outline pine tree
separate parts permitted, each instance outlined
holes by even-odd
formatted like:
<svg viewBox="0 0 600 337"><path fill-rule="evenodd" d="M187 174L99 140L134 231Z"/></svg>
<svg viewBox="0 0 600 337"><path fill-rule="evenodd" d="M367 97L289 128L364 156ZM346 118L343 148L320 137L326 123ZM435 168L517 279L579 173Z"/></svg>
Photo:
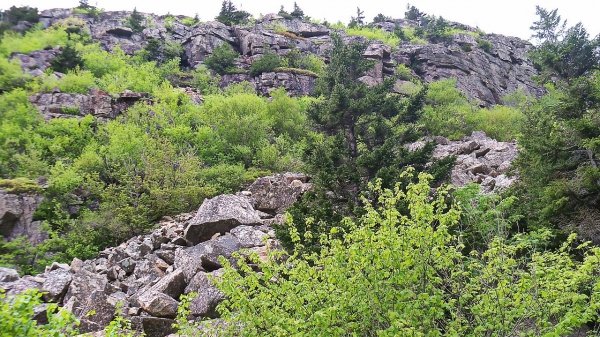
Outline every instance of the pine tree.
<svg viewBox="0 0 600 337"><path fill-rule="evenodd" d="M221 10L219 14L215 19L220 22L224 24L229 25L240 24L246 22L250 16L250 13L241 10L237 10L237 9L231 0L223 0Z"/></svg>
<svg viewBox="0 0 600 337"><path fill-rule="evenodd" d="M300 19L304 18L304 13L302 9L298 6L296 2L294 2L294 9L290 14L292 17Z"/></svg>
<svg viewBox="0 0 600 337"><path fill-rule="evenodd" d="M142 14L139 13L135 7L127 22L128 27L132 29L135 32L139 32L143 31L144 27L143 22L144 18Z"/></svg>
<svg viewBox="0 0 600 337"><path fill-rule="evenodd" d="M350 20L349 27L351 28L360 27L364 26L364 18L365 20L364 12L358 6L357 9L356 16L351 17L351 22Z"/></svg>

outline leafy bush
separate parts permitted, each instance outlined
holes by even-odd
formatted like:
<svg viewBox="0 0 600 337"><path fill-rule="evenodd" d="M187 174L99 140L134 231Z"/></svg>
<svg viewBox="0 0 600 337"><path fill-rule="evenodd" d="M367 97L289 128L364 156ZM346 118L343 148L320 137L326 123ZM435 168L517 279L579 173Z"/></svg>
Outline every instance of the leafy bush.
<svg viewBox="0 0 600 337"><path fill-rule="evenodd" d="M9 32L5 33L0 42L0 55L7 57L12 53L29 53L33 51L44 49L50 47L65 46L68 41L68 35L64 29L56 28L42 30L38 29L29 30L24 36L18 34Z"/></svg>
<svg viewBox="0 0 600 337"><path fill-rule="evenodd" d="M494 237L482 252L465 251L460 234L452 234L459 226L461 211L457 205L447 205L447 190L441 188L432 197L429 176L421 174L417 182L390 190L381 189L379 182L371 186L373 200L363 199L364 215L356 220L344 219L345 224L333 224L329 233L310 233L320 235L323 246L316 254L303 254L297 250L285 259L279 251L272 251L267 262L262 262L255 253L242 254L235 269L224 258L225 272L217 285L227 298L218 308L225 323L212 328L211 334L222 336L275 336L288 335L321 336L371 335L384 336L469 336L523 334L567 335L594 319L600 299L596 291L600 257L598 248L579 247L581 261L571 255L572 236L558 251L535 252L535 236L520 235L511 240L498 236ZM503 213L491 213L488 221L496 222ZM291 235L299 240L298 234L291 225ZM523 324L524 314L528 324ZM342 227L350 230L342 233Z"/></svg>
<svg viewBox="0 0 600 337"><path fill-rule="evenodd" d="M196 15L196 16L192 18L193 17L187 17L183 18L181 22L185 25L189 27L191 27L199 23L200 21L197 14Z"/></svg>
<svg viewBox="0 0 600 337"><path fill-rule="evenodd" d="M77 331L76 327L78 324L75 317L66 309L59 309L57 304L48 304L46 308L47 312L48 324L39 325L34 318L34 311L36 307L42 304L42 294L36 290L30 290L18 295L9 297L0 290L0 336L42 337L66 337L76 335Z"/></svg>
<svg viewBox="0 0 600 337"><path fill-rule="evenodd" d="M49 92L56 88L60 89L61 92L72 93L80 93L84 94L90 92L88 91L96 86L96 79L90 71L82 70L78 70L74 71L70 71L62 77L58 79L55 75L50 75L37 79L41 82L38 87L34 87L36 90Z"/></svg>
<svg viewBox="0 0 600 337"><path fill-rule="evenodd" d="M274 71L277 67L281 66L282 60L280 56L274 53L270 52L266 52L259 58L254 60L251 65L249 72L251 76L257 76L265 72L270 72Z"/></svg>
<svg viewBox="0 0 600 337"><path fill-rule="evenodd" d="M235 60L239 55L228 43L223 43L214 49L212 54L205 59L204 63L208 68L214 71L218 74L222 75L226 74L234 68L234 64Z"/></svg>
<svg viewBox="0 0 600 337"><path fill-rule="evenodd" d="M468 134L472 131L469 127L466 120L466 116L472 112L473 108L465 97L456 87L456 79L447 79L434 82L429 84L425 100L425 106L422 113L421 122L431 135L438 135L447 137L451 139L458 139Z"/></svg>
<svg viewBox="0 0 600 337"><path fill-rule="evenodd" d="M213 76L208 70L206 66L200 65L193 73L193 78L194 86L200 90L203 95L216 94L220 92L219 84L220 82L220 76Z"/></svg>
<svg viewBox="0 0 600 337"><path fill-rule="evenodd" d="M224 24L230 26L232 25L246 23L251 16L251 14L247 12L242 10L238 10L232 2L231 0L223 0L221 9L218 16L214 19Z"/></svg>
<svg viewBox="0 0 600 337"><path fill-rule="evenodd" d="M490 137L500 141L511 141L518 138L524 116L522 112L518 109L504 106L495 106L487 109L482 109L466 115L466 121L472 131L473 130L483 131Z"/></svg>
<svg viewBox="0 0 600 337"><path fill-rule="evenodd" d="M29 78L29 76L23 73L19 60L9 60L5 58L0 58L0 92L4 92L20 86L23 86Z"/></svg>
<svg viewBox="0 0 600 337"><path fill-rule="evenodd" d="M2 21L8 22L8 23L13 25L17 25L19 21L26 21L32 23L37 23L39 20L39 16L37 8L34 8L27 6L20 7L12 6L9 9L2 12Z"/></svg>
<svg viewBox="0 0 600 337"><path fill-rule="evenodd" d="M144 58L148 61L155 61L159 64L161 64L174 59L180 59L184 51L182 45L174 41L160 39L150 38L147 44L141 53L142 53Z"/></svg>
<svg viewBox="0 0 600 337"><path fill-rule="evenodd" d="M490 41L483 38L477 38L476 40L479 48L480 48L483 50L488 53L491 53L493 46L491 42Z"/></svg>

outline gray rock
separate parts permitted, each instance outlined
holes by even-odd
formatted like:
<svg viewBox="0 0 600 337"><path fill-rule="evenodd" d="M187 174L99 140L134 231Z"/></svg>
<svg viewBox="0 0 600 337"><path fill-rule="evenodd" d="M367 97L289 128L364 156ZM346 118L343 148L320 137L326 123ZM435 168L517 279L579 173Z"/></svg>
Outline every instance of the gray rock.
<svg viewBox="0 0 600 337"><path fill-rule="evenodd" d="M143 331L146 337L163 337L175 332L175 328L172 327L175 321L171 319L154 317L144 316L131 317L132 327L139 331Z"/></svg>
<svg viewBox="0 0 600 337"><path fill-rule="evenodd" d="M178 302L170 296L166 294L153 290L148 290L138 297L138 302L141 308L152 316L168 318L174 318L177 313Z"/></svg>
<svg viewBox="0 0 600 337"><path fill-rule="evenodd" d="M19 275L17 271L14 269L2 267L0 267L0 283L7 282L11 282L15 281L19 279Z"/></svg>
<svg viewBox="0 0 600 337"><path fill-rule="evenodd" d="M175 271L165 276L161 279L153 286L152 286L151 290L163 293L175 299L178 299L180 295L185 291L186 285L183 272L180 270L175 270Z"/></svg>
<svg viewBox="0 0 600 337"><path fill-rule="evenodd" d="M196 317L206 317L215 318L219 316L216 310L217 305L224 299L224 295L213 283L210 278L218 277L222 275L222 270L217 270L210 273L199 272L194 276L185 290L186 294L193 292L197 293L197 295L190 304L190 313Z"/></svg>
<svg viewBox="0 0 600 337"><path fill-rule="evenodd" d="M237 238L243 248L249 248L258 246L263 245L267 238L269 238L269 235L259 230L254 227L241 225L231 230L231 234Z"/></svg>
<svg viewBox="0 0 600 337"><path fill-rule="evenodd" d="M475 182L481 184L482 191L486 193L497 192L510 186L517 178L516 176L510 177L507 174L510 168L512 161L517 157L517 147L515 142L500 142L488 137L482 132L473 132L471 136L467 137L460 141L449 141L439 142L435 148L432 155L434 159L438 159L445 158L449 156L456 156L456 161L451 173L451 183L457 186L463 186L469 183Z"/></svg>
<svg viewBox="0 0 600 337"><path fill-rule="evenodd" d="M405 64L415 70L426 83L446 78L456 78L458 88L469 97L483 105L487 106L500 103L503 96L520 89L531 95L538 96L545 92L532 79L537 73L527 55L531 45L527 42L517 38L489 34L482 37L491 43L493 47L489 52L477 47L472 38L462 35L455 37L455 42L448 45L440 43L435 43L424 45L406 45L392 53L392 58L398 63ZM470 48L464 48L466 44Z"/></svg>
<svg viewBox="0 0 600 337"><path fill-rule="evenodd" d="M261 220L249 201L245 198L233 195L221 195L214 198L205 200L199 209L196 215L185 231L184 238L193 244L196 244L208 240L216 234L219 233L223 234L235 227L241 225L261 225Z"/></svg>
<svg viewBox="0 0 600 337"><path fill-rule="evenodd" d="M23 292L30 289L40 289L44 280L43 278L30 276L26 276L11 282L0 283L0 289L3 289L7 295L15 295Z"/></svg>
<svg viewBox="0 0 600 337"><path fill-rule="evenodd" d="M308 178L305 174L291 173L284 173L257 179L257 180L247 188L252 194L252 198L254 201L254 207L259 210L270 213L282 213L297 200L301 195L313 186L308 182Z"/></svg>
<svg viewBox="0 0 600 337"><path fill-rule="evenodd" d="M19 194L9 193L0 189L0 235L10 241L11 240L24 235L32 244L37 244L41 242L47 237L47 233L42 230L40 221L33 221L33 214L43 199L41 196L33 194Z"/></svg>
<svg viewBox="0 0 600 337"><path fill-rule="evenodd" d="M41 288L41 291L44 292L43 297L45 301L61 303L62 298L65 294L72 279L71 275L69 271L64 269L57 269L49 272L45 274L46 278Z"/></svg>
<svg viewBox="0 0 600 337"><path fill-rule="evenodd" d="M231 260L232 253L242 248L240 243L237 238L230 234L226 234L215 239L201 243L196 246L176 251L174 266L183 272L186 282L190 282L193 276L200 271L210 271L218 269L222 267L219 261L220 256Z"/></svg>

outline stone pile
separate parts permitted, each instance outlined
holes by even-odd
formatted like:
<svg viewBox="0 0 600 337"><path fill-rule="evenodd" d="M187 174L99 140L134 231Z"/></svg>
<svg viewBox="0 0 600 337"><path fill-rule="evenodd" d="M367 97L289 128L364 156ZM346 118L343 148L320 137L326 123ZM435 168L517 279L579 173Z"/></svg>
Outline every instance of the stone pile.
<svg viewBox="0 0 600 337"><path fill-rule="evenodd" d="M512 185L519 177L510 173L511 164L518 154L516 142L500 142L489 137L483 132L477 131L459 141L450 141L444 137L436 137L416 142L408 145L406 149L411 150L421 149L428 142L434 141L436 144L431 157L436 160L454 156L456 160L450 175L450 183L456 186L464 186L470 183L480 184L481 190L485 193L497 192Z"/></svg>
<svg viewBox="0 0 600 337"><path fill-rule="evenodd" d="M0 287L10 295L19 293L27 289L36 288L44 292L43 299L49 303L57 303L73 312L81 321L80 332L93 332L102 330L114 317L117 306L121 306L122 313L129 318L137 329L144 331L147 337L162 337L174 332L172 327L181 295L197 292L198 296L190 303L191 315L196 319L217 317L216 306L224 297L210 280L217 279L223 273L220 257L233 261L232 254L238 251L245 253L256 252L260 258L266 258L268 251L279 247L270 224L282 221L282 212L311 187L307 175L286 173L258 179L247 190L234 195L221 195L204 201L196 213L189 213L163 219L152 233L135 237L118 246L105 249L95 259L84 261L74 259L70 265L55 263L47 267L44 274L20 277L13 269L0 268ZM43 317L43 307L38 310Z"/></svg>

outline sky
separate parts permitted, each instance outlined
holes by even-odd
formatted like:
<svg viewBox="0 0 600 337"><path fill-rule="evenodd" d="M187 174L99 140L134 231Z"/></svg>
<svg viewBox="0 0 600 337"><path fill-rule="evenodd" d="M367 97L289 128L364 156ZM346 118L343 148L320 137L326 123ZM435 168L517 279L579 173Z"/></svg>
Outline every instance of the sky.
<svg viewBox="0 0 600 337"><path fill-rule="evenodd" d="M369 21L379 13L396 18L402 18L408 2L422 11L451 20L478 27L487 33L495 33L529 39L531 35L529 28L536 18L535 11L536 3L547 9L558 8L560 14L571 25L582 22L592 37L600 33L600 21L598 17L600 10L600 0L464 0L328 0L295 0L306 15L316 19L325 19L330 22L340 21L347 23L351 16L355 15L357 6L364 11L366 17ZM190 16L197 14L204 21L212 20L219 12L222 0L198 0L194 1L178 0L162 0L158 1L144 0L91 0L88 2L106 10L132 10L135 6L138 11L159 14L178 14ZM292 10L294 0L232 0L236 6L255 15L277 12L282 4L288 12ZM79 0L0 0L0 9L6 9L14 5L36 7L40 10L52 8L64 8L77 6Z"/></svg>

